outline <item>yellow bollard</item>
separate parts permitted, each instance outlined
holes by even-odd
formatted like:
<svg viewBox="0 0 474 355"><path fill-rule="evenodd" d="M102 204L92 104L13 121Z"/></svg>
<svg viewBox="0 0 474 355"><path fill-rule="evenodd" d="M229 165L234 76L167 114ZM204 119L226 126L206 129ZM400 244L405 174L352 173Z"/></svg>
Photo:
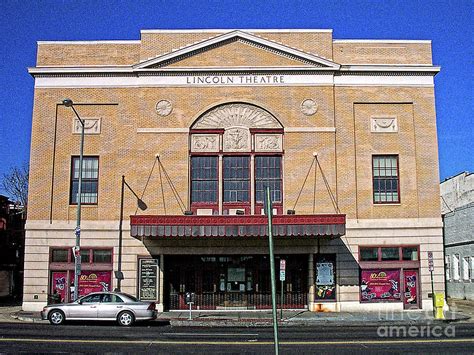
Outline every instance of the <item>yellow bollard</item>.
<svg viewBox="0 0 474 355"><path fill-rule="evenodd" d="M443 312L444 302L444 294L442 293L435 293L435 319L445 319L444 316Z"/></svg>

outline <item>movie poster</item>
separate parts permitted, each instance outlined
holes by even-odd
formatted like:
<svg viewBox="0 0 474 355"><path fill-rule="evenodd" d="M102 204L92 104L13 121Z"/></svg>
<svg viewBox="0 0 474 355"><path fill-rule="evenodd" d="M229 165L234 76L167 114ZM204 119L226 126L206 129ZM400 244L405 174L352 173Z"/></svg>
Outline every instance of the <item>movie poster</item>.
<svg viewBox="0 0 474 355"><path fill-rule="evenodd" d="M52 272L52 293L53 295L55 290L60 297L60 302L65 302L66 300L66 296L68 288L67 281L67 272L65 271L62 271L58 272Z"/></svg>
<svg viewBox="0 0 474 355"><path fill-rule="evenodd" d="M335 277L335 255L329 254L325 255L318 255L316 259L316 269L315 275L316 281L315 298L319 300L335 300L336 293L335 290L336 286Z"/></svg>
<svg viewBox="0 0 474 355"><path fill-rule="evenodd" d="M400 270L377 269L379 270L361 270L361 300L366 302L383 301L401 301L400 280Z"/></svg>

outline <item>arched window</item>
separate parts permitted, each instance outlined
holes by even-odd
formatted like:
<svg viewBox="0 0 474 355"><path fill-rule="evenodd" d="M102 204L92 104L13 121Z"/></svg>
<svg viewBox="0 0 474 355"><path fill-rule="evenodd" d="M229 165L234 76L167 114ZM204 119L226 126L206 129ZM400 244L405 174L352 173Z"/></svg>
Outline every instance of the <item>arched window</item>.
<svg viewBox="0 0 474 355"><path fill-rule="evenodd" d="M283 144L283 126L271 113L257 106L246 103L228 103L216 107L206 112L193 123L190 132L190 143L191 209L197 214L261 214L263 206L264 192L266 186L270 186L272 199L276 213L282 213L283 196L282 192L283 174L282 168Z"/></svg>

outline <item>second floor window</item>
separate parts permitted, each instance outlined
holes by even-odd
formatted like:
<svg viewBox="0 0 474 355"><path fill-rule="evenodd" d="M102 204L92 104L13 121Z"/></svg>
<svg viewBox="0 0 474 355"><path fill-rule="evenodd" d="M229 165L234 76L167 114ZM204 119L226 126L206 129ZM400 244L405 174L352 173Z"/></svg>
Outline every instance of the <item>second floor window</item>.
<svg viewBox="0 0 474 355"><path fill-rule="evenodd" d="M193 156L191 162L191 201L195 203L217 203L218 197L218 157L214 156Z"/></svg>
<svg viewBox="0 0 474 355"><path fill-rule="evenodd" d="M250 202L250 160L249 156L226 156L223 160L223 199L224 203L229 202Z"/></svg>
<svg viewBox="0 0 474 355"><path fill-rule="evenodd" d="M394 203L400 203L399 185L398 156L394 155L381 155L379 156L373 156L373 200L375 204Z"/></svg>
<svg viewBox="0 0 474 355"><path fill-rule="evenodd" d="M98 190L98 169L99 161L98 157L83 157L82 175L81 202L83 204L97 204ZM78 200L79 174L79 157L72 157L71 181L70 204L77 204Z"/></svg>
<svg viewBox="0 0 474 355"><path fill-rule="evenodd" d="M270 187L272 202L282 202L282 183L281 160L281 156L257 156L255 159L255 185L256 203L263 203L265 198L265 193L266 185Z"/></svg>

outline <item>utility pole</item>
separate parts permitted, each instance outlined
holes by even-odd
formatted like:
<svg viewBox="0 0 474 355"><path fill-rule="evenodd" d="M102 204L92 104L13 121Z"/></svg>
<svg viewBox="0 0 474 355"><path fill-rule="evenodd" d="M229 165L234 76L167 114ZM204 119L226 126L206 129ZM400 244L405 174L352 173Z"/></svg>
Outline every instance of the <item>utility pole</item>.
<svg viewBox="0 0 474 355"><path fill-rule="evenodd" d="M271 276L272 307L273 319L274 336L274 340L275 354L278 355L279 353L278 330L277 316L276 299L276 279L275 275L274 254L273 247L272 224L272 205L270 193L270 189L267 185L265 195L265 209L268 219L268 225L269 247L269 253Z"/></svg>

